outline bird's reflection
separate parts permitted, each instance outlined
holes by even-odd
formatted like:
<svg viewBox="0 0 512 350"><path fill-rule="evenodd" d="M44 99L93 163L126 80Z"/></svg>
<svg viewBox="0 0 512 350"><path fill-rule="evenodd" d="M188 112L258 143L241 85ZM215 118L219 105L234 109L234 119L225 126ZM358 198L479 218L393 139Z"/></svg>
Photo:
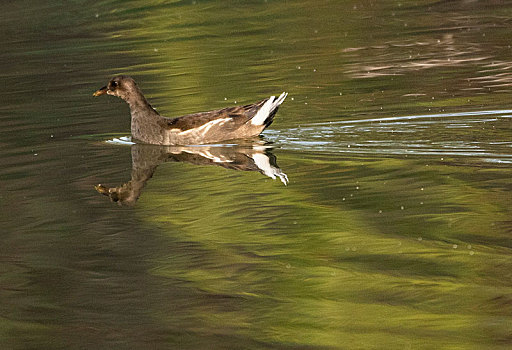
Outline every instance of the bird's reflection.
<svg viewBox="0 0 512 350"><path fill-rule="evenodd" d="M152 176L158 166L164 162L185 162L197 165L213 165L240 171L256 171L273 179L279 179L284 185L288 185L288 176L276 165L276 157L271 153L271 149L263 143L253 143L248 145L232 146L161 146L142 144L135 144L131 146L132 165L131 180L118 187L108 187L98 183L95 187L98 192L107 196L113 201L121 205L134 205L139 197L146 183Z"/></svg>

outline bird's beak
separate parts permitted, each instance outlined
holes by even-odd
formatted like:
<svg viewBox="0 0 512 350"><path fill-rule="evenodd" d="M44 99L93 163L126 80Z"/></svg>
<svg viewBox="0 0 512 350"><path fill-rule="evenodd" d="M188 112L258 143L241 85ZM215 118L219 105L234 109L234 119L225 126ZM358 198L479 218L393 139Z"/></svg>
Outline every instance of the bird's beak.
<svg viewBox="0 0 512 350"><path fill-rule="evenodd" d="M108 86L105 86L93 93L93 96L98 97L96 96L100 96L106 94L108 90L107 87Z"/></svg>

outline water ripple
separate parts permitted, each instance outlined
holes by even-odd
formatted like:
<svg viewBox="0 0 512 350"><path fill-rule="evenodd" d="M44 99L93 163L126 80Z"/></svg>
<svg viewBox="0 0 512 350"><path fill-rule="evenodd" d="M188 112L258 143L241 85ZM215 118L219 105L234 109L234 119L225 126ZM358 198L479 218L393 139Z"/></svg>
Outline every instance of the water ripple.
<svg viewBox="0 0 512 350"><path fill-rule="evenodd" d="M491 110L487 111L434 114L430 115L418 115L382 118L374 118L305 124L298 127L285 130L269 130L265 132L266 137L284 149L290 149L311 152L373 154L392 156L400 155L415 156L446 156L479 158L483 161L502 164L510 164L512 160L512 142L509 136L512 110Z"/></svg>

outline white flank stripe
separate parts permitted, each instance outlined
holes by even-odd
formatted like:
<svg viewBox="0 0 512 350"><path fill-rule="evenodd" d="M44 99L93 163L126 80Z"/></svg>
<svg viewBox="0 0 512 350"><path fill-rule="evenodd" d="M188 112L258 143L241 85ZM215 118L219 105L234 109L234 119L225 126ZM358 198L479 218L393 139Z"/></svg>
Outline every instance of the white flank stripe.
<svg viewBox="0 0 512 350"><path fill-rule="evenodd" d="M230 120L229 118L224 118L222 119L218 119L214 120L202 125L202 126L194 128L184 131L180 132L178 135L182 136L187 134L190 133L202 133L203 135L207 133L213 126L217 124L221 125Z"/></svg>
<svg viewBox="0 0 512 350"><path fill-rule="evenodd" d="M265 121L272 112L278 107L282 104L288 93L284 92L276 99L275 96L271 96L265 103L258 111L256 115L251 119L251 124L256 125L263 125Z"/></svg>

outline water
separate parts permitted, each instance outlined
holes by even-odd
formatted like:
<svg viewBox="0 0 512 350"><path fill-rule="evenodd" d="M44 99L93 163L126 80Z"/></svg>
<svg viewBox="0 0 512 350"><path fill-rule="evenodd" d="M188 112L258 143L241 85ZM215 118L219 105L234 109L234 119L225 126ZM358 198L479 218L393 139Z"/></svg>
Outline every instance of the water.
<svg viewBox="0 0 512 350"><path fill-rule="evenodd" d="M245 1L103 1L96 3L77 1L50 3L39 1L0 4L1 43L0 168L1 239L0 252L0 348L11 349L509 349L512 343L511 276L512 139L510 18L512 5L507 2L446 1ZM128 108L113 97L93 98L92 93L117 73L132 74L157 110L169 116L251 102L284 91L291 93L262 139L211 146L165 147L134 145L130 143Z"/></svg>

